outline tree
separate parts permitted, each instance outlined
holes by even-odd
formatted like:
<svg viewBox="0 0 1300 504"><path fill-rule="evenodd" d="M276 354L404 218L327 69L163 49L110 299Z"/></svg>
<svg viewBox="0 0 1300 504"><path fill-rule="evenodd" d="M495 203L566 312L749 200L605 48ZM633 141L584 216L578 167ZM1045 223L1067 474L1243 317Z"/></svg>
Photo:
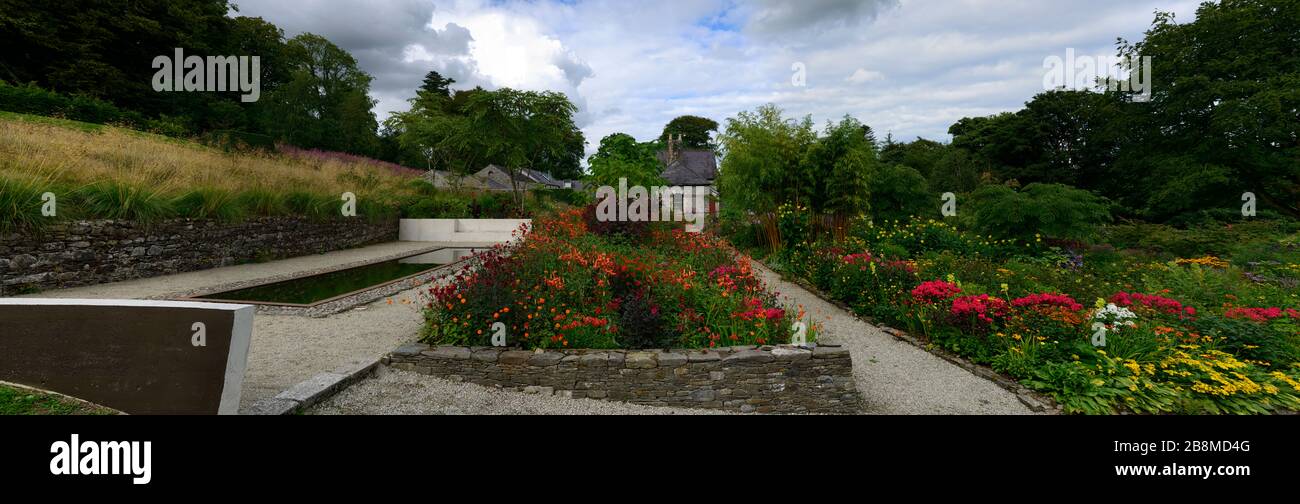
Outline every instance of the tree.
<svg viewBox="0 0 1300 504"><path fill-rule="evenodd" d="M654 187L666 184L661 175L662 166L655 156L653 144L639 143L632 136L622 133L615 133L604 137L601 141L597 152L590 157L588 163L590 172L587 178L590 188L601 186L618 187L620 178L626 178L628 186Z"/></svg>
<svg viewBox="0 0 1300 504"><path fill-rule="evenodd" d="M1152 27L1139 44L1120 43L1121 53L1152 58L1154 82L1150 103L1132 103L1131 111L1137 115L1134 143L1123 151L1120 169L1129 174L1139 170L1151 181L1141 213L1153 218L1167 218L1184 212L1199 211L1208 205L1237 208L1243 192L1254 192L1262 205L1300 219L1300 103L1300 45L1295 34L1300 33L1300 3L1259 0L1226 0L1202 3L1191 23L1178 24L1171 13L1158 13ZM1182 191L1183 198L1168 197Z"/></svg>
<svg viewBox="0 0 1300 504"><path fill-rule="evenodd" d="M728 206L757 215L762 222L769 246L775 249L781 246L775 212L782 203L797 201L807 181L802 180L801 164L808 148L816 139L811 119L806 117L801 122L785 118L781 109L769 103L752 112L744 111L727 121L726 129L719 137L723 157L718 181L720 194Z"/></svg>
<svg viewBox="0 0 1300 504"><path fill-rule="evenodd" d="M1119 40L1118 53L1140 63L1148 57L1152 77L1149 99L1138 99L1137 90L1051 91L1035 96L1022 111L981 118L965 118L952 126L953 146L968 152L979 162L987 164L991 178L1022 183L1064 183L1093 191L1117 202L1124 214L1162 221L1174 221L1212 209L1239 209L1244 192L1254 193L1262 206L1300 219L1300 111L1300 47L1294 34L1300 33L1300 3L1262 0L1227 0L1202 3L1193 22L1179 24L1171 13L1158 12L1144 39L1135 44ZM948 173L930 176L933 188L936 177L952 176ZM1126 71L1141 70L1130 63Z"/></svg>
<svg viewBox="0 0 1300 504"><path fill-rule="evenodd" d="M552 168L573 161L574 136L581 140L581 134L572 118L577 109L563 93L522 91L504 87L497 91L475 93L464 104L465 122L453 133L452 142L461 149L475 148L481 150L486 158L494 160L507 170L512 179L516 204L523 204L518 185L518 168L539 167Z"/></svg>
<svg viewBox="0 0 1300 504"><path fill-rule="evenodd" d="M908 143L902 143L894 142L890 136L881 148L880 159L882 163L907 166L916 170L924 176L928 178L940 159L947 154L949 147L944 144L918 137L915 141Z"/></svg>
<svg viewBox="0 0 1300 504"><path fill-rule="evenodd" d="M660 142L666 144L670 136L674 137L681 135L683 147L697 149L712 149L716 148L711 137L711 133L718 131L719 125L716 121L702 117L690 115L685 115L675 118L667 124L659 138Z"/></svg>
<svg viewBox="0 0 1300 504"><path fill-rule="evenodd" d="M931 190L938 193L945 193L949 192L957 194L973 191L981 184L991 179L989 163L981 157L973 154L963 148L952 148L936 163L928 179L928 185Z"/></svg>
<svg viewBox="0 0 1300 504"><path fill-rule="evenodd" d="M371 155L378 150L377 122L372 109L375 103L368 95L372 77L359 69L355 58L323 37L308 32L289 40L286 50L286 58L292 68L290 81L270 95L274 114L268 118L267 131L297 146L349 152L364 155Z"/></svg>
<svg viewBox="0 0 1300 504"><path fill-rule="evenodd" d="M1018 191L1004 185L990 185L982 187L973 193L964 218L980 233L1001 237L1032 241L1044 237L1079 240L1087 240L1094 236L1099 226L1110 219L1109 205L1105 200L1086 191L1059 184L1031 184Z"/></svg>
<svg viewBox="0 0 1300 504"><path fill-rule="evenodd" d="M869 177L878 165L875 141L870 128L846 114L839 123L828 123L822 136L809 145L800 165L800 172L796 179L798 192L796 201L809 207L814 214L832 214L834 222L832 226L837 232L842 231L850 218L866 213L870 209Z"/></svg>
<svg viewBox="0 0 1300 504"><path fill-rule="evenodd" d="M906 221L914 216L924 216L935 214L938 207L929 191L926 180L918 170L904 165L881 163L870 174L866 192L870 195L870 209L873 219L880 223L889 220Z"/></svg>

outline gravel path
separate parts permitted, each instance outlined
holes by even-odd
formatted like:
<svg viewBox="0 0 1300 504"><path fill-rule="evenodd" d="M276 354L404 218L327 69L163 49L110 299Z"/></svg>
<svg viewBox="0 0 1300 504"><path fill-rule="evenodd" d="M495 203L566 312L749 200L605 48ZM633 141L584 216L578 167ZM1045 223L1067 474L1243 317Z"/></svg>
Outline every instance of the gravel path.
<svg viewBox="0 0 1300 504"><path fill-rule="evenodd" d="M875 327L862 321L795 284L782 280L778 274L755 262L754 268L771 290L781 293L791 306L802 305L815 320L823 324L820 340L825 343L846 346L852 354L855 380L865 402L865 414L1032 414L1031 410L1019 401L1015 395L992 383L908 343L898 340Z"/></svg>
<svg viewBox="0 0 1300 504"><path fill-rule="evenodd" d="M271 397L315 375L378 359L400 345L414 340L423 321L416 304L416 290L409 290L355 309L324 318L256 314L241 399L241 409L245 409L262 399ZM43 292L29 297L104 299L135 299L156 298L233 283L266 280L424 250L440 244L411 242L392 242L364 247L262 263L239 265L151 278ZM478 244L441 244L445 246L482 245Z"/></svg>
<svg viewBox="0 0 1300 504"><path fill-rule="evenodd" d="M261 399L272 397L302 381L321 373L373 361L387 354L397 347L415 340L422 324L422 317L415 303L402 303L415 300L415 290L392 295L392 305L386 299L324 318L311 318L296 316L279 316L258 314L254 318L254 331L241 398L241 410L246 409Z"/></svg>
<svg viewBox="0 0 1300 504"><path fill-rule="evenodd" d="M358 383L320 404L308 410L306 414L367 415L409 414L418 415L697 415L724 414L718 411L645 406L619 402L564 398L556 396L543 396L503 390L465 383L456 383L430 376L386 368L378 376Z"/></svg>

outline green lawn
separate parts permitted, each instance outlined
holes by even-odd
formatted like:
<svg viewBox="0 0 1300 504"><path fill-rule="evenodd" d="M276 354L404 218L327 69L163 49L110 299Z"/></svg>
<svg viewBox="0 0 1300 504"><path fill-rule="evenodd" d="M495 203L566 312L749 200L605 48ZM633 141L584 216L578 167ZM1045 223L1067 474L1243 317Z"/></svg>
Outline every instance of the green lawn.
<svg viewBox="0 0 1300 504"><path fill-rule="evenodd" d="M111 415L117 413L110 409L70 399L59 395L43 393L28 389L23 389L0 385L0 415Z"/></svg>

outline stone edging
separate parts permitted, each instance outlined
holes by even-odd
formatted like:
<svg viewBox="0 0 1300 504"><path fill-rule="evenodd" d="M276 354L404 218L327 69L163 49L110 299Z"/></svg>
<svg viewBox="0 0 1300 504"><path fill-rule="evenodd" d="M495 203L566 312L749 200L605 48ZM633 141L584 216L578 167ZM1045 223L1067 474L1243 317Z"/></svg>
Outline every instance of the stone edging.
<svg viewBox="0 0 1300 504"><path fill-rule="evenodd" d="M861 412L861 399L852 374L852 359L847 349L829 346L810 348L786 346L740 347L704 350L640 351L630 350L525 350L487 347L432 347L421 344L407 344L392 352L383 362L396 369L441 377L450 380L544 395L621 401L646 405L714 409L743 412L852 414Z"/></svg>
<svg viewBox="0 0 1300 504"><path fill-rule="evenodd" d="M341 367L333 372L321 373L290 388L273 397L261 400L240 413L246 415L292 415L317 404L331 397L351 385L375 374L382 361L376 360L358 365Z"/></svg>
<svg viewBox="0 0 1300 504"><path fill-rule="evenodd" d="M752 261L775 273L785 281L795 284L826 302L842 310L855 319L878 328L900 341L905 342L943 359L1014 394L1021 403L1035 412L1051 414L1062 414L1062 408L1054 399L1024 386L1018 383L1015 379L997 372L985 366L977 364L947 350L933 345L907 332L877 323L869 317L860 316L847 305L826 295L819 289L800 278L795 278L769 266L763 262L751 257Z"/></svg>

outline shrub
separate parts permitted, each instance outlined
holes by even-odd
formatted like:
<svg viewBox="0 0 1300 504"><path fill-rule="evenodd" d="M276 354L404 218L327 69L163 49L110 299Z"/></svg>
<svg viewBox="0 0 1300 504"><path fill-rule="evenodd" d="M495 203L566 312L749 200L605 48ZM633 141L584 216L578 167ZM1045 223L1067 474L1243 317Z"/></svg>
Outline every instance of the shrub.
<svg viewBox="0 0 1300 504"><path fill-rule="evenodd" d="M999 237L1035 241L1044 236L1064 239L1089 240L1096 236L1099 226L1110 219L1108 203L1090 192L1059 184L1030 184L1020 191L1001 185L985 186L975 191L971 196L967 212L971 224L976 232Z"/></svg>
<svg viewBox="0 0 1300 504"><path fill-rule="evenodd" d="M120 124L135 127L145 124L146 120L141 114L131 111L124 111L108 102L82 95L68 96L40 88L34 84L20 85L13 85L0 81L0 110L22 113L56 117L96 124Z"/></svg>
<svg viewBox="0 0 1300 504"><path fill-rule="evenodd" d="M932 217L937 216L933 199L927 188L927 181L918 170L900 165L882 165L873 171L868 181L871 213L873 219L880 221L896 220L905 222L915 216Z"/></svg>

